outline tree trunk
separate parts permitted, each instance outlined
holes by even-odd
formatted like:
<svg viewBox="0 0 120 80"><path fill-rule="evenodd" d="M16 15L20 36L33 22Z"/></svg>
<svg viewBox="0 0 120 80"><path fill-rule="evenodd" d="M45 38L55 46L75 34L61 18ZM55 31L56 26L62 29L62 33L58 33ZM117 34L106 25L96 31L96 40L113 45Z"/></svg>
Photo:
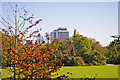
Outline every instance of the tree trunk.
<svg viewBox="0 0 120 80"><path fill-rule="evenodd" d="M15 50L17 46L17 4L16 4L15 17ZM14 80L16 80L16 76L15 69L16 71L15 66L16 63L15 58L15 53L14 55Z"/></svg>

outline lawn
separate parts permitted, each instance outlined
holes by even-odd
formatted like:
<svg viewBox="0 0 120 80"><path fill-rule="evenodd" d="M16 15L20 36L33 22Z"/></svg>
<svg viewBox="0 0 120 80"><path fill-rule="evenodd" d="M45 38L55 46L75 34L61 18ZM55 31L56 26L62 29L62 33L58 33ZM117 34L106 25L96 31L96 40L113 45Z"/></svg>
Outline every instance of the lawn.
<svg viewBox="0 0 120 80"><path fill-rule="evenodd" d="M111 78L111 80L113 78L118 78L118 65L110 65L108 66L72 66L66 67L66 66L60 69L62 70L58 71L59 74L65 74L66 76L67 72L73 73L71 74L73 75L69 74L69 76L68 74L69 78L83 78L81 77L86 78L88 77L91 78L97 77L95 78L100 78L99 80L104 80L102 79L101 78ZM11 72L10 74L7 70L3 69L2 72L2 77L5 78L9 75L10 76L11 76ZM87 79L85 80L89 80L91 79ZM104 79L106 80L108 79ZM114 80L116 79L113 79Z"/></svg>
<svg viewBox="0 0 120 80"><path fill-rule="evenodd" d="M68 76L71 78L77 78L84 77L85 74L85 76L89 76L89 77L97 75L97 78L117 78L118 76L118 65L113 65L115 66L112 65L110 66L83 66L69 67L63 67L60 71L59 73L61 74L69 72L72 72L72 75Z"/></svg>

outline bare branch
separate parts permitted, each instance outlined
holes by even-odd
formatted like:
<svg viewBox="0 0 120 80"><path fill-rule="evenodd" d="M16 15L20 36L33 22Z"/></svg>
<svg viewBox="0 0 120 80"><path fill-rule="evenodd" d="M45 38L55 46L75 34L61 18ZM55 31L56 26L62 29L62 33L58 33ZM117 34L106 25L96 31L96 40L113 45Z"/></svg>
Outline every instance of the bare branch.
<svg viewBox="0 0 120 80"><path fill-rule="evenodd" d="M20 9L19 8L18 12L22 10L23 8L24 10L25 5Z"/></svg>
<svg viewBox="0 0 120 80"><path fill-rule="evenodd" d="M8 30L8 33L11 33L11 35L14 35L9 29L7 29ZM0 28L2 31L4 28L1 28L1 27ZM6 27L6 25L4 23L2 23ZM6 30L6 29L5 30Z"/></svg>
<svg viewBox="0 0 120 80"><path fill-rule="evenodd" d="M16 23L8 17L9 20L14 24Z"/></svg>
<svg viewBox="0 0 120 80"><path fill-rule="evenodd" d="M8 9L7 11L7 16L8 14L7 20L8 18L8 24L9 22L9 21L13 23L14 24L16 23L14 21L10 19L8 12Z"/></svg>
<svg viewBox="0 0 120 80"><path fill-rule="evenodd" d="M8 3L10 6L12 10L13 15L15 16L14 13L15 10L9 1Z"/></svg>
<svg viewBox="0 0 120 80"><path fill-rule="evenodd" d="M10 26L12 26L9 22L7 22L1 15L2 20ZM15 29L13 27L11 28ZM0 20L0 22L1 22L1 21Z"/></svg>
<svg viewBox="0 0 120 80"><path fill-rule="evenodd" d="M22 26L23 23L27 20L23 19L23 21L21 22L21 24L18 26L18 30L21 27L21 30L19 31L19 34L23 30L24 25ZM26 18L28 13L30 13L28 12L25 17ZM22 26L22 27L21 26Z"/></svg>
<svg viewBox="0 0 120 80"><path fill-rule="evenodd" d="M16 11L15 10L9 1L8 3L10 6L12 10L12 11Z"/></svg>
<svg viewBox="0 0 120 80"><path fill-rule="evenodd" d="M2 23L2 25L4 25L7 30L8 28L1 20L0 23Z"/></svg>
<svg viewBox="0 0 120 80"><path fill-rule="evenodd" d="M10 31L8 32L12 34L10 35L15 35L9 30L12 29L14 29L10 24L11 28L9 29L9 26L8 26L4 23L5 21L4 22L0 21L1 24L4 25L5 29L6 27L6 30ZM6 21L8 24L10 23ZM3 16L2 19L4 19ZM1 29L2 29L2 28L1 27Z"/></svg>
<svg viewBox="0 0 120 80"><path fill-rule="evenodd" d="M25 5L20 9L19 8L18 12L23 9L24 9ZM19 25L20 18L19 16L18 23ZM23 16L23 15L22 14L22 16Z"/></svg>

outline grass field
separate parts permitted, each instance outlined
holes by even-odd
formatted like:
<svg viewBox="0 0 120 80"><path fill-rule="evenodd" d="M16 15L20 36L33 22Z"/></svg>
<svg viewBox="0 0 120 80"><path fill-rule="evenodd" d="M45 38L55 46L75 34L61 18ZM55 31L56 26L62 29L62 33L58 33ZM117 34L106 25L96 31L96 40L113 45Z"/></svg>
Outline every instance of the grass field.
<svg viewBox="0 0 120 80"><path fill-rule="evenodd" d="M92 78L97 77L95 78L118 78L118 65L111 65L107 66L73 66L65 67L61 68L61 70L57 72L60 74L65 74L66 76L67 72L73 73L71 74L73 75L69 74L69 76L68 74L69 78L81 78L83 77L86 78L87 77ZM2 72L2 78L6 78L8 75L11 76L11 72L10 74L7 70L3 69ZM102 80L104 79L100 79Z"/></svg>
<svg viewBox="0 0 120 80"><path fill-rule="evenodd" d="M69 72L72 72L72 75L68 76L71 78L77 78L84 77L84 75L87 77L89 77L97 75L97 78L118 78L118 65L113 65L115 66L112 65L110 66L85 66L71 67L64 67L61 69L59 73L61 74Z"/></svg>

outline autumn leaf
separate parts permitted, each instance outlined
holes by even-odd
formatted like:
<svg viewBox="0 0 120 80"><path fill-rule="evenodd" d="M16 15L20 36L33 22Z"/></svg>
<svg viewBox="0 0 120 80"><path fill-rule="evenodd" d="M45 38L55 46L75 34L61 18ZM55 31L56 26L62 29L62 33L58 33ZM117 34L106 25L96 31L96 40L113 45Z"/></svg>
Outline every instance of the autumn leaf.
<svg viewBox="0 0 120 80"><path fill-rule="evenodd" d="M40 33L39 32L38 37L40 37Z"/></svg>
<svg viewBox="0 0 120 80"><path fill-rule="evenodd" d="M55 56L55 54L52 55Z"/></svg>

